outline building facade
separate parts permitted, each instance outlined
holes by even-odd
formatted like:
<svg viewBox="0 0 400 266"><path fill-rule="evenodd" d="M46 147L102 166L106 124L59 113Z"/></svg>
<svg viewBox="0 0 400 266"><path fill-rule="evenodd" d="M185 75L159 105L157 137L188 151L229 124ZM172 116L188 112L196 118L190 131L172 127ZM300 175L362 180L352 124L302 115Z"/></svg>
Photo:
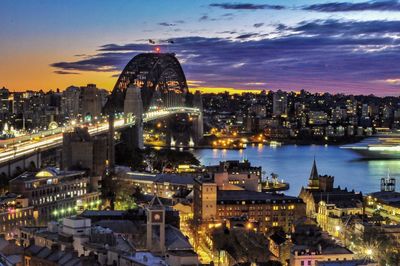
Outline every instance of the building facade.
<svg viewBox="0 0 400 266"><path fill-rule="evenodd" d="M281 228L286 231L290 231L294 222L305 215L304 203L300 198L283 195L285 194L270 193L242 190L219 190L217 184L213 182L204 182L196 179L194 187L194 218L199 221L203 222L226 221L234 217L246 217L245 221L257 226L255 230L265 233L274 228Z"/></svg>
<svg viewBox="0 0 400 266"><path fill-rule="evenodd" d="M84 171L60 171L55 168L47 168L37 172L26 172L15 178L10 181L10 190L12 193L19 194L28 199L28 205L37 207L39 222L45 222L53 218L58 218L73 214L75 212L89 208L93 208L100 204L99 197L100 193L89 189L90 178L86 175Z"/></svg>

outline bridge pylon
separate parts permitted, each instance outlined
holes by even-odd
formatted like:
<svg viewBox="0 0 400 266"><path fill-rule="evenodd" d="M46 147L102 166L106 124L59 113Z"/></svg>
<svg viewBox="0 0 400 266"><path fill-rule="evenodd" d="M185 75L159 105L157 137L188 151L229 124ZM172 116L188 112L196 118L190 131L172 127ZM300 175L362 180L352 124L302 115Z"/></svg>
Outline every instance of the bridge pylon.
<svg viewBox="0 0 400 266"><path fill-rule="evenodd" d="M204 133L203 116L203 109L202 96L200 92L196 91L194 95L193 103L193 107L195 107L199 109L199 114L195 119L193 122L194 140L195 144L197 145L203 138Z"/></svg>
<svg viewBox="0 0 400 266"><path fill-rule="evenodd" d="M124 103L124 109L125 119L134 119L135 124L132 128L132 134L133 134L131 143L130 143L133 147L131 148L137 148L144 149L143 132L143 103L141 95L141 89L132 84L127 87Z"/></svg>

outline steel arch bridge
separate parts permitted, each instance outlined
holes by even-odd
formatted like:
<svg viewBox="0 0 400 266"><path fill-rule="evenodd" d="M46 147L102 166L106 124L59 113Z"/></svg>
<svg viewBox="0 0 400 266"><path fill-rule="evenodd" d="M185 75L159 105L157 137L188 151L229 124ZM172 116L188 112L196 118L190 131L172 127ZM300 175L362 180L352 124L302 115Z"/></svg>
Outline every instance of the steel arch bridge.
<svg viewBox="0 0 400 266"><path fill-rule="evenodd" d="M121 113L124 108L124 101L127 89L130 85L134 85L140 89L144 112L148 111L152 106L167 107L171 107L165 100L167 95L174 97L178 97L185 99L188 89L185 75L181 66L175 55L171 53L143 53L135 56L125 67L120 75L108 100L104 108L104 113Z"/></svg>

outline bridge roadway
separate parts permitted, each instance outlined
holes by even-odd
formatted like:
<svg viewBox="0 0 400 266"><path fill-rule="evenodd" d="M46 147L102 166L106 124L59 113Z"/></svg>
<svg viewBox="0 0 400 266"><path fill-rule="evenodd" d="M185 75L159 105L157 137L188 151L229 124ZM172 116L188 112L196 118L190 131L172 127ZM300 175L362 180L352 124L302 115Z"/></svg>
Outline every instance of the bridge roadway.
<svg viewBox="0 0 400 266"><path fill-rule="evenodd" d="M20 157L35 153L35 152L47 150L61 145L62 143L63 132L71 128L71 126L61 127L54 130L47 130L46 134L42 133L36 133L34 138L31 136L23 136L12 139L13 140L0 141L0 152L0 164L8 163L8 161L17 159ZM143 114L143 122L146 122L163 118L173 114L186 113L199 114L200 110L198 108L182 107L170 107L159 110L149 111ZM109 128L108 122L103 122L92 125L88 125L88 130L91 136L93 136L106 133ZM114 126L115 130L120 130L135 124L135 119L133 116L129 121L125 121L125 118L118 118L114 120ZM76 124L75 126L87 126L84 124ZM8 145L3 143L7 141Z"/></svg>

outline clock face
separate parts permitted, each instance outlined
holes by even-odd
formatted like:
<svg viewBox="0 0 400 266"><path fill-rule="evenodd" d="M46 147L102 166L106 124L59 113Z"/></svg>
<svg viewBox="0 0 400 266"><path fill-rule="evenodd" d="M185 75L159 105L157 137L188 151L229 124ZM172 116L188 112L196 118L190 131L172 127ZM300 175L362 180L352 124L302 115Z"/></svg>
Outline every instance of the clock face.
<svg viewBox="0 0 400 266"><path fill-rule="evenodd" d="M152 215L152 222L161 223L163 219L163 215L162 217L163 213L161 212L153 212Z"/></svg>

